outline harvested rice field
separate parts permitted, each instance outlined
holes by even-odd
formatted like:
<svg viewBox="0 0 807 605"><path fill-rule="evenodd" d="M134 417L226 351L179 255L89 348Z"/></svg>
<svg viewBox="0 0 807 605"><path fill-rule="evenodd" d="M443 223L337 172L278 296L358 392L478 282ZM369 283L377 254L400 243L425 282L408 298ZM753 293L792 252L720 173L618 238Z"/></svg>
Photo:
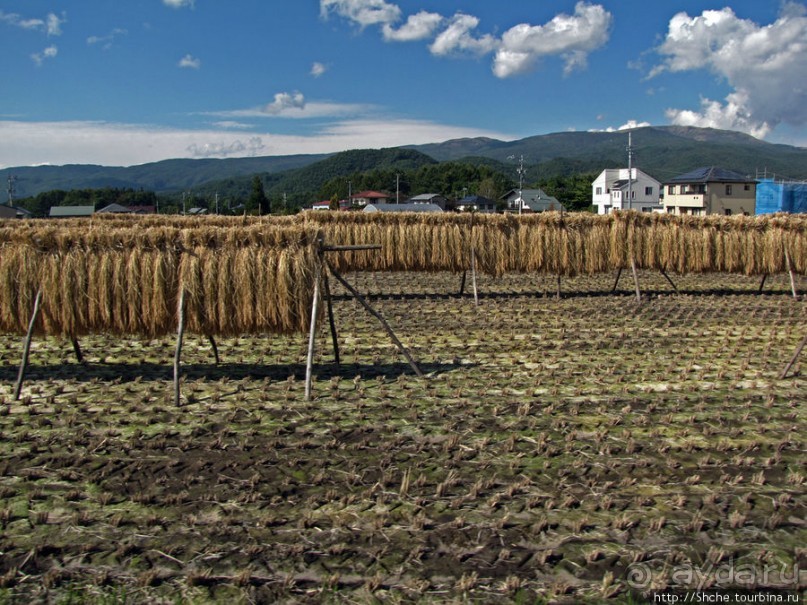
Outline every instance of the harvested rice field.
<svg viewBox="0 0 807 605"><path fill-rule="evenodd" d="M22 349L21 335L0 335L0 603L650 603L676 589L749 589L749 594L802 596L807 569L806 352L779 378L807 331L805 300L792 298L788 276L770 277L759 295L759 277L718 274L675 276L678 295L658 272L639 271L644 300L637 304L629 271L612 295L613 273L562 279L560 300L555 278L530 275L479 276L480 304L475 306L469 282L459 297L459 276L447 273L359 273L346 276L386 318L428 377L419 380L374 318L332 281L342 364L335 367L327 320L317 334L313 401L303 401L307 335L300 333L218 338L221 362L216 366L208 339L185 336L181 407L173 402L172 367L175 339L90 335L79 338L86 364L76 362L69 338L35 336L20 402L12 396Z"/></svg>

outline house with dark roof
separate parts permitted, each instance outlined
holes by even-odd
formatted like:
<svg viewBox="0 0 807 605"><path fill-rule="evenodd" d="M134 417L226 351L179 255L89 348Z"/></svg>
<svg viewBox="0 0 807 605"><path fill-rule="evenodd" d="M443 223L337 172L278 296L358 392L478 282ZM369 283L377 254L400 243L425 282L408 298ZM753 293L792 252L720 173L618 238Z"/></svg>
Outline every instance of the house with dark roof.
<svg viewBox="0 0 807 605"><path fill-rule="evenodd" d="M505 202L509 212L537 213L549 211L561 211L565 210L561 203L554 197L549 195L541 189L522 189L520 193L518 189L512 189L500 198Z"/></svg>
<svg viewBox="0 0 807 605"><path fill-rule="evenodd" d="M667 213L681 215L705 215L710 214L733 215L753 215L756 211L756 179L724 168L712 166L699 168L664 182L664 193L663 206Z"/></svg>
<svg viewBox="0 0 807 605"><path fill-rule="evenodd" d="M495 213L497 210L497 201L478 195L469 195L459 200L457 200L455 209L460 212L468 212Z"/></svg>
<svg viewBox="0 0 807 605"><path fill-rule="evenodd" d="M117 203L113 203L103 208L98 210L97 213L110 214L129 214L133 211L129 208Z"/></svg>

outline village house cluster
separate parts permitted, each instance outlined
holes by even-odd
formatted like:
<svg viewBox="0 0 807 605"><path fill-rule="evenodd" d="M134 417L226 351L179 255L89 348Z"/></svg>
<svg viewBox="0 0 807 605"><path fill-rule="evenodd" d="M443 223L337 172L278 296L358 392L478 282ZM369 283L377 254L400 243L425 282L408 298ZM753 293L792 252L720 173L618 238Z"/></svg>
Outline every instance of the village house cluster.
<svg viewBox="0 0 807 605"><path fill-rule="evenodd" d="M618 211L658 212L679 215L750 215L782 212L807 213L807 182L788 182L765 178L759 179L720 167L710 166L699 168L661 182L637 167L604 169L592 183L592 205L600 215ZM367 212L426 212L535 213L567 210L559 200L539 188L510 189L497 200L477 195L468 195L459 199L452 199L438 193L426 193L403 199L396 195L378 191L361 191L337 202L325 200L313 204L312 210L357 210ZM153 214L155 207L125 207L118 204L112 204L98 211L91 206L55 206L50 209L51 218L81 217L101 213ZM30 218L30 211L10 205L0 205L0 218ZM205 208L191 208L185 214L205 214Z"/></svg>
<svg viewBox="0 0 807 605"><path fill-rule="evenodd" d="M799 213L807 211L807 182L785 182L767 178L757 179L715 165L696 169L662 182L636 167L604 169L592 183L592 204L600 215L608 214L616 210L665 213L677 215L750 215L783 212ZM512 188L497 201L473 194L454 201L438 193L426 193L396 202L394 195L376 191L361 191L338 203L338 210L361 210L367 212L420 212L473 211L486 213L505 212L531 213L566 210L560 201L539 188L518 190ZM337 210L336 206L330 201L313 203L313 210Z"/></svg>

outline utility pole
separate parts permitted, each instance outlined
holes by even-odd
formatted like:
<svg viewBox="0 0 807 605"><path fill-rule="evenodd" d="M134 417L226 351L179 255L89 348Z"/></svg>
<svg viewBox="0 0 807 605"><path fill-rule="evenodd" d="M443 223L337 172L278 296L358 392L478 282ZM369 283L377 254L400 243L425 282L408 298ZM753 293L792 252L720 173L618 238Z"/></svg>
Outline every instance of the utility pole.
<svg viewBox="0 0 807 605"><path fill-rule="evenodd" d="M13 204L15 193L15 183L18 178L14 175L8 175L8 190L7 188L8 195L8 206L13 206Z"/></svg>
<svg viewBox="0 0 807 605"><path fill-rule="evenodd" d="M396 174L396 204L400 203L399 199L400 197L399 192L400 194L400 174Z"/></svg>
<svg viewBox="0 0 807 605"><path fill-rule="evenodd" d="M632 210L632 183L633 179L632 166L633 155L632 140L632 134L630 131L628 134L629 137L627 149L628 155L628 210Z"/></svg>
<svg viewBox="0 0 807 605"><path fill-rule="evenodd" d="M524 158L522 154L519 159L519 167L517 171L519 175L519 203L518 214L521 215L523 210L524 203L523 196L523 178L525 173L524 166Z"/></svg>
<svg viewBox="0 0 807 605"><path fill-rule="evenodd" d="M217 191L215 194L215 212L218 216L219 212L219 195Z"/></svg>
<svg viewBox="0 0 807 605"><path fill-rule="evenodd" d="M524 203L523 200L523 178L525 173L524 164L524 157L522 154L519 158L519 167L517 168L517 172L519 176L518 205L518 214L521 215ZM507 158L509 160L515 159L515 155L512 155Z"/></svg>

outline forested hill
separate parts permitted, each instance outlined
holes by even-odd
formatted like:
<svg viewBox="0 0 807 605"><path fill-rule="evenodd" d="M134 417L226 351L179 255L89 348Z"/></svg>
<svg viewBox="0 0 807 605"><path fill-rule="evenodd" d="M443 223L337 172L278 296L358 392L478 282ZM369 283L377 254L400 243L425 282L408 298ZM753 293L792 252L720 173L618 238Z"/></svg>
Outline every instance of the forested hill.
<svg viewBox="0 0 807 605"><path fill-rule="evenodd" d="M81 165L17 167L0 170L0 178L4 189L10 175L15 176L16 199L28 197L46 191L61 190L115 188L153 191L157 193L174 192L195 188L209 181L261 174L274 174L299 168L327 158L328 154L216 159L174 159L127 167L112 167L96 165Z"/></svg>
<svg viewBox="0 0 807 605"><path fill-rule="evenodd" d="M715 165L753 176L765 173L798 180L807 179L807 149L785 145L771 144L739 132L704 128L668 126L639 128L631 130L635 164L661 181L703 166ZM531 167L530 178L535 179L589 172L599 172L605 168L624 167L627 163L628 131L613 132L567 132L535 136L509 142L486 138L461 139L440 143L410 147L441 161L458 160L468 156L478 156L506 162L523 155L525 164Z"/></svg>
<svg viewBox="0 0 807 605"><path fill-rule="evenodd" d="M482 164L515 177L516 158L523 156L529 182L565 176L598 173L605 168L626 166L628 133L622 132L568 132L536 136L509 142L485 138L459 139L436 144L374 150L355 150L334 154L278 156L269 157L195 160L177 159L129 167L110 167L87 165L20 167L0 170L0 181L4 187L9 176L15 176L16 200L47 191L60 190L115 188L152 191L160 194L190 191L206 195L215 193L235 199L247 195L251 176L260 175L269 194L290 196L306 203L336 178L376 171L409 171L440 162L460 160L478 166ZM635 164L661 181L702 166L715 165L753 176L765 174L800 180L807 179L807 148L771 144L738 132L686 127L648 127L631 130ZM394 186L394 179L383 187L391 191Z"/></svg>

